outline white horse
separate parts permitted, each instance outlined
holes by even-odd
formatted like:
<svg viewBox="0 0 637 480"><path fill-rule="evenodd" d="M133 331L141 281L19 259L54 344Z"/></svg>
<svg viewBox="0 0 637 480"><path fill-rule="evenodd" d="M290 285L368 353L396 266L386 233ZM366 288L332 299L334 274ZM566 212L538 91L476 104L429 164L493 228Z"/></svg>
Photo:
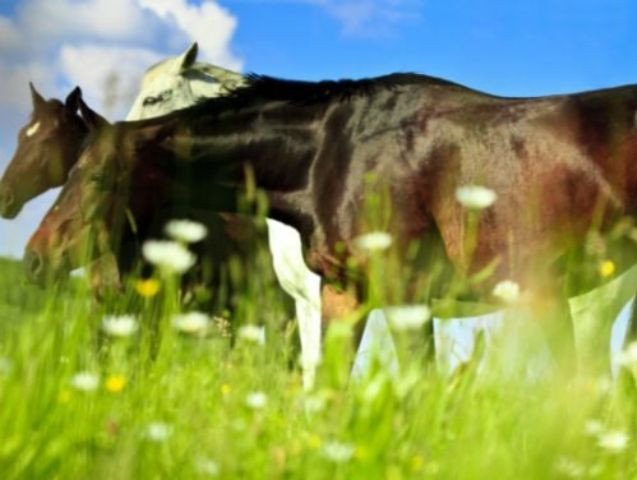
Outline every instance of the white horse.
<svg viewBox="0 0 637 480"><path fill-rule="evenodd" d="M239 74L212 65L196 62L198 48L195 42L188 50L181 55L163 61L149 68L146 72L141 85L141 90L128 115L126 120L137 120L162 115L175 110L191 106L203 98L223 96L244 83L244 78ZM300 234L294 229L273 219L267 219L269 243L276 275L283 289L294 298L301 345L301 362L303 373L303 384L305 389L312 389L314 382L316 369L320 360L321 344L321 281L319 276L309 270L304 262Z"/></svg>

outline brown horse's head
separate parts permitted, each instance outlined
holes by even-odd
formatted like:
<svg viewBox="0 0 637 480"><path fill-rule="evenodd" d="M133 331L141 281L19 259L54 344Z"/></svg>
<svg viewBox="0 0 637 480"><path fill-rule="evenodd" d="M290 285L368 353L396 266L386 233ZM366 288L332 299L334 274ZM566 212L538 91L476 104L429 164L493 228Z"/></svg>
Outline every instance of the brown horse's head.
<svg viewBox="0 0 637 480"><path fill-rule="evenodd" d="M64 183L71 168L76 163L87 135L90 129L88 122L93 120L95 114L83 103L80 89L76 88L70 93L64 102L56 99L45 100L31 84L33 110L30 122L19 131L17 149L0 182L0 216L13 219L20 211L26 202L49 189L60 186ZM89 117L78 114L78 109L86 111Z"/></svg>
<svg viewBox="0 0 637 480"><path fill-rule="evenodd" d="M45 216L38 228L27 244L24 260L28 277L35 283L43 284L65 276L70 270L84 266L103 255L110 254L117 221L123 218L127 199L126 192L120 190L120 179L126 175L118 163L113 136L115 129L105 122L94 134L76 164L69 173L68 178L57 200Z"/></svg>

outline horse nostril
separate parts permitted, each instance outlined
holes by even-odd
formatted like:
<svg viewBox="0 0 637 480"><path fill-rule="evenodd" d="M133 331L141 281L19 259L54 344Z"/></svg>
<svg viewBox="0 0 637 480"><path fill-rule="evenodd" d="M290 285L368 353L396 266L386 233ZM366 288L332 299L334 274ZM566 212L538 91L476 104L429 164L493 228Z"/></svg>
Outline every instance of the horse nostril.
<svg viewBox="0 0 637 480"><path fill-rule="evenodd" d="M39 280L43 272L44 263L41 255L35 251L31 250L26 253L25 260L26 267L29 278L36 281Z"/></svg>

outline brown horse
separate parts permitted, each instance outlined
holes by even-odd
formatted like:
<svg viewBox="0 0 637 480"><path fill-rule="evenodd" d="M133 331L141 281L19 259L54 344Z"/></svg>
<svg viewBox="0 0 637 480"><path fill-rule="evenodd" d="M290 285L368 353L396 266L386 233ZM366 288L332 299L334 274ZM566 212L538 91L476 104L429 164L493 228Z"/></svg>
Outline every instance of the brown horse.
<svg viewBox="0 0 637 480"><path fill-rule="evenodd" d="M77 114L81 93L79 88L74 89L63 102L56 99L45 100L36 90L30 83L33 108L30 120L18 133L18 149L0 181L0 215L4 218L15 218L26 202L51 188L63 185L70 170L81 154L84 140L88 134L89 129L85 120Z"/></svg>
<svg viewBox="0 0 637 480"><path fill-rule="evenodd" d="M409 74L397 74L370 80L310 83L256 77L228 98L216 99L157 119L105 126L88 146L60 196L27 247L26 258L31 277L37 279L69 269L90 242L93 255L102 255L117 247L126 209L143 220L153 204L237 212L237 193L252 181L268 196L272 216L301 231L309 264L327 278L345 278L355 238L372 227L392 233L396 255L424 272L434 271L431 246L443 245L448 261L463 278L487 269L493 272L482 284L471 283L474 293L484 299L495 282L508 277L547 301L549 311L565 313L565 296L580 293L599 284L599 277L584 259L612 259L618 266L632 266L637 258L635 244L619 234L606 243L603 236L621 219L634 214L637 198L637 133L635 126L637 87L633 86L576 94L538 98L500 98L431 77ZM472 217L454 198L458 186L481 184L496 192L498 200L483 212L472 228ZM363 213L370 182L384 200L390 214L373 221ZM560 259L576 260L569 265L570 276L556 275L565 262ZM413 244L421 245L422 256L406 257ZM466 239L474 226L476 238Z"/></svg>

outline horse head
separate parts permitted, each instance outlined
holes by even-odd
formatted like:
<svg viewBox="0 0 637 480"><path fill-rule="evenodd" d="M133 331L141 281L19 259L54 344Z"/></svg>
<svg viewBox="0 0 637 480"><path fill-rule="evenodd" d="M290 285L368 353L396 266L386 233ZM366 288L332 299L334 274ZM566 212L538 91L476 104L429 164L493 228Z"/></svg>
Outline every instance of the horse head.
<svg viewBox="0 0 637 480"><path fill-rule="evenodd" d="M193 105L201 99L225 95L244 83L243 75L215 66L196 62L198 51L198 43L193 43L185 52L178 56L160 62L148 69L143 79L140 93L134 102L127 119L144 119L159 116L171 111L182 109Z"/></svg>
<svg viewBox="0 0 637 480"><path fill-rule="evenodd" d="M58 187L64 183L70 170L77 160L86 137L96 120L96 114L83 103L81 90L77 87L69 94L64 102L57 99L45 100L31 83L33 110L30 121L19 131L17 149L0 182L0 215L5 218L15 218L26 202L51 188ZM82 110L88 117L77 112Z"/></svg>
<svg viewBox="0 0 637 480"><path fill-rule="evenodd" d="M42 285L63 277L72 270L86 265L105 255L112 255L111 242L114 230L111 221L116 216L124 216L124 207L119 203L121 198L116 187L123 171L116 158L113 137L115 128L99 116L100 127L94 131L86 148L70 172L60 195L47 213L27 244L24 259L28 278L33 282Z"/></svg>

